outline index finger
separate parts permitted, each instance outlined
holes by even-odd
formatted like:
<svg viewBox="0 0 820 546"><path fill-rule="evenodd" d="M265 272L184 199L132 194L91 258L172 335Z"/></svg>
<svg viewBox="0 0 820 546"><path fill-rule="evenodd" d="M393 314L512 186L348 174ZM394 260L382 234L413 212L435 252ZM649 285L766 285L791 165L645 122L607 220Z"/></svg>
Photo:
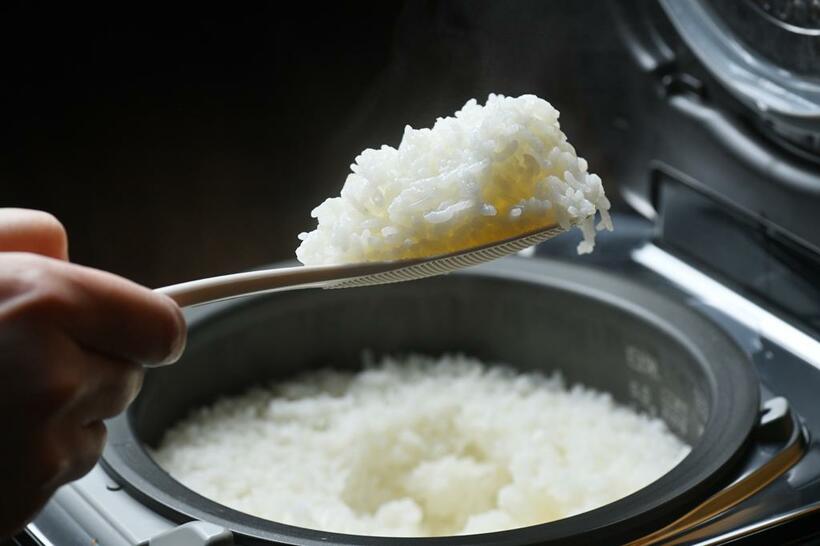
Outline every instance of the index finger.
<svg viewBox="0 0 820 546"><path fill-rule="evenodd" d="M70 263L47 258L18 254L14 262L18 264L17 278L34 278L33 296L21 302L21 306L35 306L37 312L48 320L54 321L83 347L103 354L149 365L163 365L176 361L184 350L186 331L185 321L179 306L169 298L114 274Z"/></svg>
<svg viewBox="0 0 820 546"><path fill-rule="evenodd" d="M77 305L89 311L71 325L79 341L87 340L96 349L106 354L128 358L148 366L169 364L178 360L184 350L186 338L186 324L180 308L174 301L167 297L123 278L106 272L80 266L70 267L70 278L79 289Z"/></svg>

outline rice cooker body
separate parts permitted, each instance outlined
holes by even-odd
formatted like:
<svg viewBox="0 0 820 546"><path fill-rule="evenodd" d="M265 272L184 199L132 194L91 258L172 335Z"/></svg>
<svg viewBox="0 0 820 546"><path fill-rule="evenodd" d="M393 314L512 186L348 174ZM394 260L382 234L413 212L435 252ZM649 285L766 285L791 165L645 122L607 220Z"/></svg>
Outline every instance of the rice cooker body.
<svg viewBox="0 0 820 546"><path fill-rule="evenodd" d="M623 542L664 525L716 490L735 467L758 416L759 384L748 358L718 327L681 305L629 280L558 262L510 258L454 275L384 287L274 294L217 304L196 310L189 315L189 345L185 357L175 366L149 371L141 394L126 414L109 421L109 439L103 459L104 468L132 495L173 521L208 520L232 530L242 544L389 544L399 539L330 533L274 523L230 509L188 490L156 465L145 446L156 445L165 429L193 408L225 395L238 393L255 384L322 366L357 367L366 348L377 355L406 352L437 354L460 351L490 362L504 362L525 370L561 371L567 380L610 392L618 400L664 419L673 431L693 446L691 454L668 474L634 494L600 508L554 522L501 532L461 537L400 539L402 544L478 545L485 544L586 544L596 540Z"/></svg>

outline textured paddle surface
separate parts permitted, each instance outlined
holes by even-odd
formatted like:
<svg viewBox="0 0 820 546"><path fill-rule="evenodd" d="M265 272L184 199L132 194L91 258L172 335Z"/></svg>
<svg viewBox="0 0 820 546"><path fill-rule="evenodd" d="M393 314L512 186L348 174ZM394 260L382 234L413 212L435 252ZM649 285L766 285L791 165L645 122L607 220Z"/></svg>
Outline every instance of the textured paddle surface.
<svg viewBox="0 0 820 546"><path fill-rule="evenodd" d="M457 270L476 265L509 255L540 243L558 235L564 231L560 226L532 233L523 237L509 240L498 244L467 251L445 255L395 269L372 274L344 279L325 285L326 289L360 287L414 280L448 273Z"/></svg>

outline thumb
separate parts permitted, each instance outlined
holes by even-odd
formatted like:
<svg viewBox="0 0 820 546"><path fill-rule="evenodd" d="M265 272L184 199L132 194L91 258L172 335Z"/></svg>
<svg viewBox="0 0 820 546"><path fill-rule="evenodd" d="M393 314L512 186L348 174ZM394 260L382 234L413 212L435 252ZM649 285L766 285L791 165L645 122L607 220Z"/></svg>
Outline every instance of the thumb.
<svg viewBox="0 0 820 546"><path fill-rule="evenodd" d="M66 232L61 223L51 214L40 211L16 208L0 208L0 252L28 252L62 260L68 260L68 245Z"/></svg>

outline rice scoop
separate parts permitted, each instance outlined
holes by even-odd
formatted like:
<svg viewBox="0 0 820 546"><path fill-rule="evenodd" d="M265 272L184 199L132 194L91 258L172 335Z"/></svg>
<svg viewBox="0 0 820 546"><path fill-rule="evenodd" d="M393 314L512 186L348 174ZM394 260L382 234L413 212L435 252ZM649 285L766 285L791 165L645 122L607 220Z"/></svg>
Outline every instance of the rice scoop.
<svg viewBox="0 0 820 546"><path fill-rule="evenodd" d="M378 149L367 149L356 158L339 196L327 199L311 212L318 221L316 230L298 235L302 242L295 254L304 265L323 265L418 258L453 252L510 238L553 225L568 229L577 225L585 237L578 247L578 253L588 253L594 249L596 211L601 214L597 229L612 229L609 206L600 177L588 172L587 161L579 157L558 124L559 113L550 103L531 94L514 98L491 94L483 107L472 98L453 117L439 118L432 128L414 129L407 125L398 148L385 145Z"/></svg>

